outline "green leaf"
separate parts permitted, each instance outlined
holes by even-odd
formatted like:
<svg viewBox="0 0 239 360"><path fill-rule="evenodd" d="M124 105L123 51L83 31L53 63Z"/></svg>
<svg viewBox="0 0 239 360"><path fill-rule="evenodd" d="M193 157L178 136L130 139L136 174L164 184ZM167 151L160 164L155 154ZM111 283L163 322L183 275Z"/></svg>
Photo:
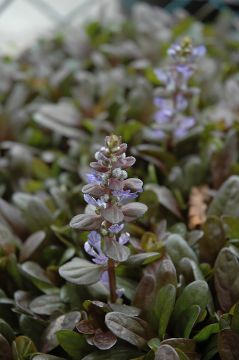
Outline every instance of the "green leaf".
<svg viewBox="0 0 239 360"><path fill-rule="evenodd" d="M31 311L32 311L37 314L42 315L50 315L54 313L55 312L63 311L65 306L64 305L61 300L59 295L57 294L51 294L47 295L43 295L36 298L31 302L29 306Z"/></svg>
<svg viewBox="0 0 239 360"><path fill-rule="evenodd" d="M214 282L218 300L221 307L224 311L229 311L232 306L238 301L239 297L239 265L238 260L234 253L228 248L223 248L220 252L215 263Z"/></svg>
<svg viewBox="0 0 239 360"><path fill-rule="evenodd" d="M225 215L235 217L239 217L239 177L237 176L232 176L226 181L225 181L218 191L216 195L211 203L208 211L208 215L212 215L220 217L221 215Z"/></svg>
<svg viewBox="0 0 239 360"><path fill-rule="evenodd" d="M239 341L239 334L236 333L228 329L222 331L219 335L218 342L218 347L221 360L234 360L239 359L239 345L238 347Z"/></svg>
<svg viewBox="0 0 239 360"><path fill-rule="evenodd" d="M147 323L139 318L133 318L125 314L118 312L111 312L106 314L105 318L105 322L107 326L112 332L113 334L137 347L142 347L146 344L147 332L146 334L147 327Z"/></svg>
<svg viewBox="0 0 239 360"><path fill-rule="evenodd" d="M6 339L9 343L13 343L12 342L15 338L14 330L12 328L7 322L2 319L0 319L0 334L2 334Z"/></svg>
<svg viewBox="0 0 239 360"><path fill-rule="evenodd" d="M123 262L127 260L130 254L130 249L127 247L118 243L115 239L114 239L105 243L105 245L104 252L106 256L116 261L117 262Z"/></svg>
<svg viewBox="0 0 239 360"><path fill-rule="evenodd" d="M129 266L136 267L142 265L146 265L151 263L160 258L161 254L157 252L148 252L146 253L142 253L134 255L129 256L129 257L126 262L126 265Z"/></svg>
<svg viewBox="0 0 239 360"><path fill-rule="evenodd" d="M193 282L186 286L177 300L175 306L173 314L173 318L176 325L180 317L190 308L194 305L199 305L201 314L205 309L207 305L208 301L208 286L206 282L202 280L198 280Z"/></svg>
<svg viewBox="0 0 239 360"><path fill-rule="evenodd" d="M165 242L166 251L170 256L175 266L180 269L180 262L183 257L188 258L196 262L197 262L197 257L195 253L188 244L180 235L176 234L173 234L169 236Z"/></svg>
<svg viewBox="0 0 239 360"><path fill-rule="evenodd" d="M177 349L175 349L178 355L180 360L190 360L188 356L181 350L176 348Z"/></svg>
<svg viewBox="0 0 239 360"><path fill-rule="evenodd" d="M63 358L52 355L44 354L36 354L38 355L34 355L32 358L31 356L31 360L66 360L64 359Z"/></svg>
<svg viewBox="0 0 239 360"><path fill-rule="evenodd" d="M142 354L135 349L125 347L123 348L119 348L115 348L110 350L93 352L81 359L84 360L129 360L133 359L133 357L139 356Z"/></svg>
<svg viewBox="0 0 239 360"><path fill-rule="evenodd" d="M219 323L213 323L215 324L210 324L206 326L192 338L198 342L202 342L208 340L209 337L213 334L215 334L219 332L220 330Z"/></svg>
<svg viewBox="0 0 239 360"><path fill-rule="evenodd" d="M169 320L173 311L174 306L176 297L176 289L174 285L170 284L167 284L161 288L160 289L157 294L155 304L155 312L158 319L159 327L159 331L158 329L160 339L163 339L165 335Z"/></svg>
<svg viewBox="0 0 239 360"><path fill-rule="evenodd" d="M12 355L11 348L6 338L1 334L0 335L0 360L12 360Z"/></svg>
<svg viewBox="0 0 239 360"><path fill-rule="evenodd" d="M43 346L42 351L44 352L48 352L54 349L59 344L57 338L56 333L61 330L72 330L74 329L76 324L80 321L81 317L81 313L77 311L74 311L67 313L64 315L62 315L53 320L45 330L42 337L43 339Z"/></svg>
<svg viewBox="0 0 239 360"><path fill-rule="evenodd" d="M56 291L57 290L51 281L47 276L44 270L38 264L38 263L30 261L27 261L21 265L21 268L23 272L27 277L31 279L35 286L41 290L46 293L52 293L52 291Z"/></svg>
<svg viewBox="0 0 239 360"><path fill-rule="evenodd" d="M226 240L222 223L220 219L215 216L211 216L209 217L208 217L204 225L203 226L204 236L199 240L199 244L200 258L204 261L213 264L219 252L224 245L226 241Z"/></svg>
<svg viewBox="0 0 239 360"><path fill-rule="evenodd" d="M192 305L187 311L184 311L180 318L182 319L182 323L179 325L184 329L183 332L183 337L188 338L189 338L190 335L193 328L193 327L197 321L201 312L201 310L200 306L196 305Z"/></svg>
<svg viewBox="0 0 239 360"><path fill-rule="evenodd" d="M57 339L60 345L66 352L68 354L74 359L76 360L80 359L89 348L88 344L87 344L83 335L70 330L61 330L56 333Z"/></svg>
<svg viewBox="0 0 239 360"><path fill-rule="evenodd" d="M31 339L25 336L18 336L12 344L13 359L16 360L27 360L27 357L32 354L36 352L37 350L34 344Z"/></svg>
<svg viewBox="0 0 239 360"><path fill-rule="evenodd" d="M73 258L71 261L65 264L59 268L59 274L66 280L72 283L79 285L88 285L93 284L99 281L102 273L104 270L104 266L94 264L84 259L78 258Z"/></svg>
<svg viewBox="0 0 239 360"><path fill-rule="evenodd" d="M233 310L233 316L231 324L231 329L235 332L239 334L239 301L235 306Z"/></svg>
<svg viewBox="0 0 239 360"><path fill-rule="evenodd" d="M27 260L33 255L43 242L45 240L46 234L46 233L42 231L38 231L30 235L26 240L22 246L20 252L20 261L22 262Z"/></svg>
<svg viewBox="0 0 239 360"><path fill-rule="evenodd" d="M180 218L182 217L177 203L174 197L171 192L168 188L163 186L159 186L155 184L148 184L145 186L145 190L147 191L149 190L154 192L155 193L160 204L166 208L168 210L173 213L176 217Z"/></svg>
<svg viewBox="0 0 239 360"><path fill-rule="evenodd" d="M155 356L155 360L163 360L161 359L168 360L180 360L180 359L175 349L169 345L161 345L157 351L156 350Z"/></svg>

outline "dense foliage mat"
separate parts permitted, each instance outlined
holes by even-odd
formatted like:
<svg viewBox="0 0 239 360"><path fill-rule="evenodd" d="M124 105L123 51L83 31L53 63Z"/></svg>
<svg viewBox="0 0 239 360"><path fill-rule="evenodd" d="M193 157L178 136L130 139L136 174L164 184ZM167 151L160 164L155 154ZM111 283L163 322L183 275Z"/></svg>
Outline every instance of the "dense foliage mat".
<svg viewBox="0 0 239 360"><path fill-rule="evenodd" d="M238 161L239 99L239 43L238 20L229 13L222 14L214 24L204 25L183 13L169 15L160 10L141 5L133 9L132 19L117 23L91 22L85 28L43 39L15 59L2 57L0 63L1 82L0 147L0 360L101 360L105 359L124 360L182 360L239 359L239 165Z"/></svg>

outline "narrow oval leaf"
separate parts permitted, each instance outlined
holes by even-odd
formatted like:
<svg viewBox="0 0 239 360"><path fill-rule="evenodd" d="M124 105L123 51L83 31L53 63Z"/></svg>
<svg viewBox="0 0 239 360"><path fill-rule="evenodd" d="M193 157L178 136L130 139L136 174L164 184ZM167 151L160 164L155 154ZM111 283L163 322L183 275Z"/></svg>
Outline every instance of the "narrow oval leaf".
<svg viewBox="0 0 239 360"><path fill-rule="evenodd" d="M169 345L161 345L157 351L156 351L154 360L180 360L180 359L175 349Z"/></svg>
<svg viewBox="0 0 239 360"><path fill-rule="evenodd" d="M1 334L0 335L0 360L12 360L12 353L11 348L6 338Z"/></svg>
<svg viewBox="0 0 239 360"><path fill-rule="evenodd" d="M113 224L115 224L119 223L123 221L124 217L122 210L116 205L113 205L101 210L101 216L107 221Z"/></svg>
<svg viewBox="0 0 239 360"><path fill-rule="evenodd" d="M31 339L25 336L18 336L12 344L12 348L13 356L14 360L23 360L30 355L36 352L37 350L34 344Z"/></svg>
<svg viewBox="0 0 239 360"><path fill-rule="evenodd" d="M229 248L223 248L220 252L215 263L214 282L218 300L221 307L223 311L229 311L232 306L238 301L239 297L239 264L237 259L235 255L231 252Z"/></svg>
<svg viewBox="0 0 239 360"><path fill-rule="evenodd" d="M93 284L99 281L102 273L104 270L104 266L94 264L84 259L78 258L73 258L71 261L65 264L59 268L59 273L63 278L72 283L79 285L88 285Z"/></svg>
<svg viewBox="0 0 239 360"><path fill-rule="evenodd" d="M239 359L239 334L236 333L228 329L221 331L218 338L218 344L219 352L221 359L222 360L235 360Z"/></svg>
<svg viewBox="0 0 239 360"><path fill-rule="evenodd" d="M124 220L128 222L135 220L140 217L144 215L144 214L147 210L148 209L146 205L142 203L138 202L132 202L128 204L127 204L122 207L122 209L124 216Z"/></svg>
<svg viewBox="0 0 239 360"><path fill-rule="evenodd" d="M89 348L83 335L81 335L71 330L61 330L56 333L56 336L60 346L63 348L66 353L70 355L70 357L76 360L81 359L82 357L86 352Z"/></svg>
<svg viewBox="0 0 239 360"><path fill-rule="evenodd" d="M73 311L71 312L70 312L60 316L52 321L48 327L45 330L42 337L42 351L47 353L48 352L54 349L59 343L57 339L56 333L61 330L73 330L78 322L80 321L81 317L81 313L77 311Z"/></svg>
<svg viewBox="0 0 239 360"><path fill-rule="evenodd" d="M64 309L64 305L61 300L59 295L57 294L50 294L48 295L43 295L36 298L30 303L30 310L34 312L35 314L44 315L50 315L54 313L55 312L63 311Z"/></svg>
<svg viewBox="0 0 239 360"><path fill-rule="evenodd" d="M73 228L83 230L98 230L102 222L103 221L101 216L96 215L92 214L82 214L74 216L70 222L70 226Z"/></svg>
<svg viewBox="0 0 239 360"><path fill-rule="evenodd" d="M159 326L158 331L160 339L163 339L165 335L168 324L174 307L176 296L176 287L171 284L167 284L161 288L158 292L155 303L155 312L158 319Z"/></svg>
<svg viewBox="0 0 239 360"><path fill-rule="evenodd" d="M116 312L111 312L106 314L105 318L105 322L107 326L112 332L114 334L118 337L138 347L142 347L146 344L147 340L147 336L146 331L147 327L147 323L138 318L133 318L129 316L122 313Z"/></svg>

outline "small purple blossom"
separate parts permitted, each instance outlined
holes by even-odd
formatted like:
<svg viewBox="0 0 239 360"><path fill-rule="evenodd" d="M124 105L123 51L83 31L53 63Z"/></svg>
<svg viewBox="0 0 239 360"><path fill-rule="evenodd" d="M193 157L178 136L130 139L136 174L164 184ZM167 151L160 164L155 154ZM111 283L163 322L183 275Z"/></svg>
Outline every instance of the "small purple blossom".
<svg viewBox="0 0 239 360"><path fill-rule="evenodd" d="M196 60L204 55L206 51L205 47L201 45L194 47L190 39L188 38L184 38L181 44L173 44L168 50L168 54L171 59L171 64L167 68L161 69L156 68L155 73L157 77L164 86L165 87L160 86L160 96L155 97L154 102L156 109L154 116L155 123L152 132L145 132L146 135L149 134L151 138L163 141L172 137L172 140L185 137L196 124L195 117L191 116L189 106L189 99L198 94L197 89L190 86L189 81L196 69Z"/></svg>
<svg viewBox="0 0 239 360"><path fill-rule="evenodd" d="M101 174L95 173L88 173L86 174L86 178L88 182L88 183L93 184L99 184L99 186L102 182L102 178Z"/></svg>
<svg viewBox="0 0 239 360"><path fill-rule="evenodd" d="M175 131L174 134L177 139L179 139L185 137L188 133L189 130L195 125L196 121L193 117L182 117L181 120L181 122L178 127Z"/></svg>
<svg viewBox="0 0 239 360"><path fill-rule="evenodd" d="M128 242L130 238L130 234L127 232L122 234L121 234L118 241L120 245L125 245L127 242L128 244Z"/></svg>
<svg viewBox="0 0 239 360"><path fill-rule="evenodd" d="M123 200L128 200L137 198L138 196L138 192L130 192L130 190L114 190L112 194L117 197L120 202L125 201Z"/></svg>
<svg viewBox="0 0 239 360"><path fill-rule="evenodd" d="M100 199L97 200L90 195L88 194L84 194L84 200L90 205L94 205L92 206L104 208L106 207L106 204L104 200L100 198Z"/></svg>
<svg viewBox="0 0 239 360"><path fill-rule="evenodd" d="M117 234L122 231L123 227L124 229L124 224L114 224L112 225L108 228L109 232L116 234Z"/></svg>
<svg viewBox="0 0 239 360"><path fill-rule="evenodd" d="M103 252L101 248L101 236L95 231L91 231L88 236L88 240L85 242L84 247L85 251L94 259L91 260L97 264L106 264L108 260L108 259Z"/></svg>

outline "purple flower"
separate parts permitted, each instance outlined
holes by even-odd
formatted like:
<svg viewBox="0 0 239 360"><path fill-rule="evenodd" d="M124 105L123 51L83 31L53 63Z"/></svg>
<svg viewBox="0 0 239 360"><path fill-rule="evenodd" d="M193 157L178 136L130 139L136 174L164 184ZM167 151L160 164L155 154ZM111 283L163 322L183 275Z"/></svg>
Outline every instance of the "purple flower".
<svg viewBox="0 0 239 360"><path fill-rule="evenodd" d="M130 190L116 190L112 192L113 195L117 197L119 201L130 200L130 199L134 199L138 197L138 192L130 192Z"/></svg>
<svg viewBox="0 0 239 360"><path fill-rule="evenodd" d="M176 68L177 72L178 72L182 75L185 80L188 80L192 75L194 71L194 70L191 64L180 64L176 66Z"/></svg>
<svg viewBox="0 0 239 360"><path fill-rule="evenodd" d="M183 117L181 120L181 122L178 127L174 132L174 136L179 139L185 137L188 133L190 128L192 128L195 124L196 122L194 118L192 117Z"/></svg>
<svg viewBox="0 0 239 360"><path fill-rule="evenodd" d="M105 256L101 248L101 236L95 231L91 231L88 236L88 240L85 242L84 247L85 251L91 256L94 258L91 260L97 264L105 264L109 261L108 260L107 256Z"/></svg>
<svg viewBox="0 0 239 360"><path fill-rule="evenodd" d="M176 106L177 110L182 111L186 109L188 105L188 101L186 99L182 94L178 94L176 98Z"/></svg>
<svg viewBox="0 0 239 360"><path fill-rule="evenodd" d="M100 199L97 200L92 197L92 196L88 194L84 194L84 200L90 205L94 205L92 206L104 208L106 207L106 204L104 200Z"/></svg>
<svg viewBox="0 0 239 360"><path fill-rule="evenodd" d="M167 83L168 77L168 76L167 72L161 69L155 69L154 71L157 78L157 79L163 83Z"/></svg>
<svg viewBox="0 0 239 360"><path fill-rule="evenodd" d="M173 110L168 108L160 110L159 110L155 112L154 117L155 121L160 124L164 124L168 122L171 118L173 114Z"/></svg>
<svg viewBox="0 0 239 360"><path fill-rule="evenodd" d="M181 50L181 46L178 44L173 44L168 50L167 52L169 56L172 56L170 57L175 58Z"/></svg>
<svg viewBox="0 0 239 360"><path fill-rule="evenodd" d="M112 225L107 229L112 233L117 234L124 228L124 224L114 224Z"/></svg>
<svg viewBox="0 0 239 360"><path fill-rule="evenodd" d="M197 57L203 57L205 55L206 51L206 47L204 45L200 45L198 46L193 48L192 53L193 58L195 59Z"/></svg>
<svg viewBox="0 0 239 360"><path fill-rule="evenodd" d="M96 183L94 184L99 184L99 186L102 182L102 176L98 173L87 173L86 176L88 183L92 184Z"/></svg>
<svg viewBox="0 0 239 360"><path fill-rule="evenodd" d="M122 234L121 234L118 241L120 245L125 245L127 242L128 244L128 242L130 238L130 234L127 232Z"/></svg>

